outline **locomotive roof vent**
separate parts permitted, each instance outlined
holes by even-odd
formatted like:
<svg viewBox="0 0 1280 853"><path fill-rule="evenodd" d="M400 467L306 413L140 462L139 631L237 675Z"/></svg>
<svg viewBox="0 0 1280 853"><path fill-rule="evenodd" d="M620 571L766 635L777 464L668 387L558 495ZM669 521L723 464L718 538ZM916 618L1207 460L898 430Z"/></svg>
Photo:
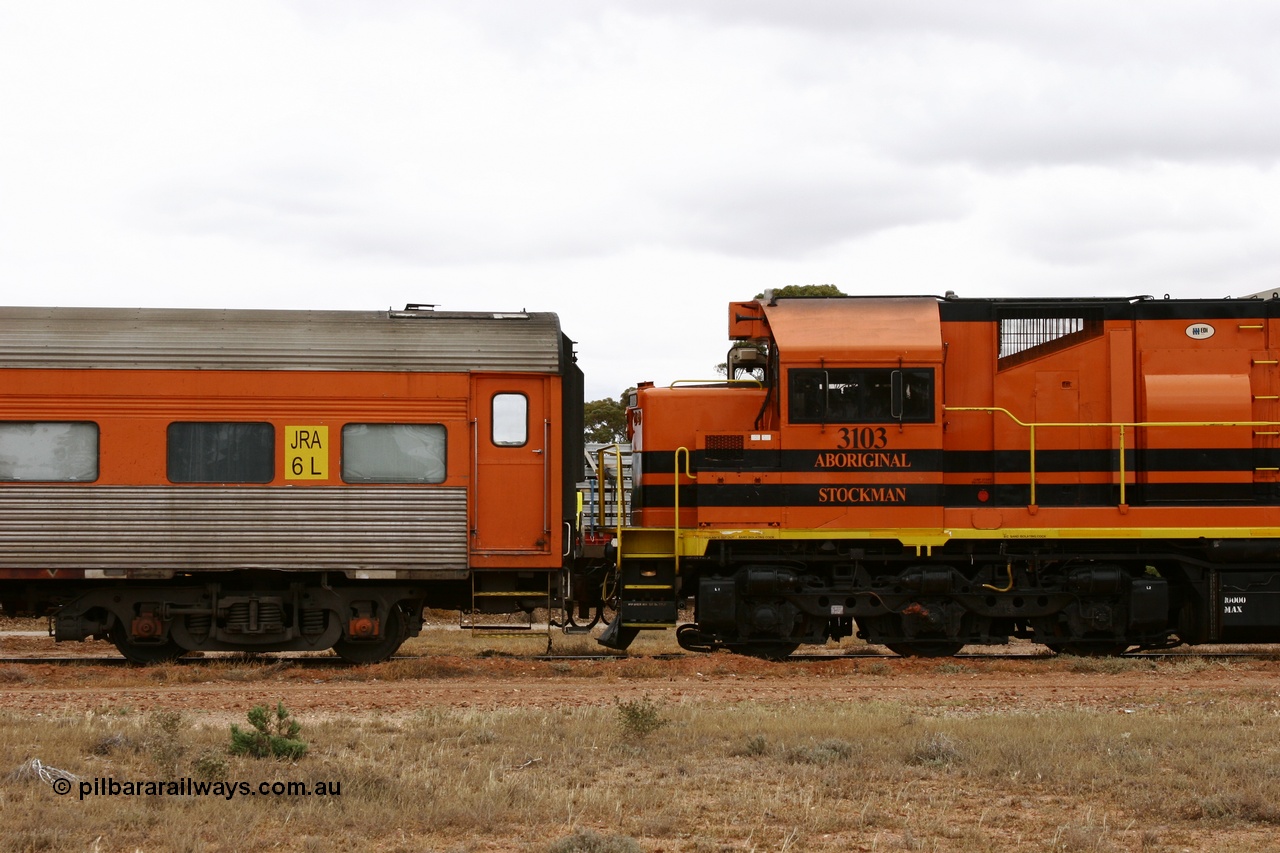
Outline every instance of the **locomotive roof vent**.
<svg viewBox="0 0 1280 853"><path fill-rule="evenodd" d="M1081 306L1028 306L1001 310L998 315L999 353L998 368L1003 369L1082 342L1102 334L1102 317L1097 309Z"/></svg>

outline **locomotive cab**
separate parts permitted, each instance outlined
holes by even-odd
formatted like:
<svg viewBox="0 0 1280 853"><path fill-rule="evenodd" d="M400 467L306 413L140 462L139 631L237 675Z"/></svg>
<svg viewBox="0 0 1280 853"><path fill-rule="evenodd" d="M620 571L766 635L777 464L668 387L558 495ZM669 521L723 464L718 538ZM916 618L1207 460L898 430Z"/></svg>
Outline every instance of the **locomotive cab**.
<svg viewBox="0 0 1280 853"><path fill-rule="evenodd" d="M641 387L632 415L636 481L634 525L649 532L623 531L621 625L606 641L621 635L640 600L626 597L627 566L686 558L683 571L671 570L673 591L695 599L697 627L684 626L681 640L692 649L722 645L742 651L776 655L802 642L817 642L853 628L843 604L832 604L833 576L853 578L852 552L841 540L883 537L885 529L924 547L940 539L941 368L943 351L936 301L919 298L862 300L787 299L730 305L730 335L743 343L730 351L729 366L752 364L765 378L759 385L737 382L688 388ZM643 558L644 540L669 535L653 531L669 529L672 544ZM786 538L791 556L780 561L770 541Z"/></svg>

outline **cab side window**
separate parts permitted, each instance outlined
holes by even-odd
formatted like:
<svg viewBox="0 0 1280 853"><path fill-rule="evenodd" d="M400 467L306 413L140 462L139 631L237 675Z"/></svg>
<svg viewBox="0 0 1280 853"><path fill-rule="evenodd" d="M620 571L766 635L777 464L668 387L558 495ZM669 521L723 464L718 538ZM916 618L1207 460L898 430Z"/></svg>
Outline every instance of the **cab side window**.
<svg viewBox="0 0 1280 853"><path fill-rule="evenodd" d="M788 419L790 423L853 423L934 422L934 373L933 369L849 368L796 368L788 371Z"/></svg>

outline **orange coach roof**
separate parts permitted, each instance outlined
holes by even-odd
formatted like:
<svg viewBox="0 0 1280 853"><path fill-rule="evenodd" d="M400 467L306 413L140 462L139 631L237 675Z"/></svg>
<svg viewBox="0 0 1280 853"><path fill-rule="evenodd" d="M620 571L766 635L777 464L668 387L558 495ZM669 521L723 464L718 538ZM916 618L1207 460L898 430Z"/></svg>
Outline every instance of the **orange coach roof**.
<svg viewBox="0 0 1280 853"><path fill-rule="evenodd" d="M769 328L783 358L789 361L814 360L863 362L870 361L941 361L942 347L939 312L936 299L928 297L868 298L844 298L779 298L774 305L761 301Z"/></svg>

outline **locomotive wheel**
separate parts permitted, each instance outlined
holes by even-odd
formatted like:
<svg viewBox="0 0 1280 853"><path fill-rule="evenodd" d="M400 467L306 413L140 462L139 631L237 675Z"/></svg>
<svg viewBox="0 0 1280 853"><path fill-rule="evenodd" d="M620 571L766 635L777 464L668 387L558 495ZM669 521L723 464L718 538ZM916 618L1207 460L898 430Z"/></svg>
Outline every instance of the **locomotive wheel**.
<svg viewBox="0 0 1280 853"><path fill-rule="evenodd" d="M920 640L902 643L885 643L886 647L899 656L906 657L937 658L955 656L963 647L964 643L942 639L935 639L931 640Z"/></svg>
<svg viewBox="0 0 1280 853"><path fill-rule="evenodd" d="M372 640L350 640L343 638L334 643L333 650L341 659L354 664L369 664L381 662L391 657L399 648L407 637L407 624L403 614L398 606L393 606L387 611L380 636Z"/></svg>
<svg viewBox="0 0 1280 853"><path fill-rule="evenodd" d="M159 644L146 644L129 641L127 634L123 629L117 628L108 633L108 637L129 663L139 666L173 661L188 651L171 639Z"/></svg>

